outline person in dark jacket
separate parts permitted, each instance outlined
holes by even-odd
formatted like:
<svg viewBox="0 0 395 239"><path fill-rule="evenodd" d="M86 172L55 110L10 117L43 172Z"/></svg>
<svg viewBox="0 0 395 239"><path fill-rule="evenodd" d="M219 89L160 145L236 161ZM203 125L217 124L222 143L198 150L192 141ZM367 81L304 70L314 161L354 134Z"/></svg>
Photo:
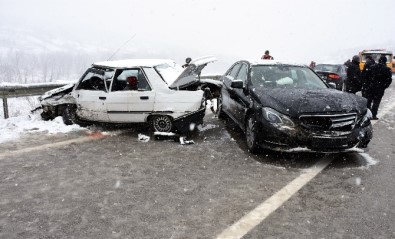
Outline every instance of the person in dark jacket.
<svg viewBox="0 0 395 239"><path fill-rule="evenodd" d="M360 59L358 55L354 55L356 56L353 56L350 66L347 69L347 70L346 91L354 94L359 91L361 90L361 78L360 80L361 72L359 66Z"/></svg>
<svg viewBox="0 0 395 239"><path fill-rule="evenodd" d="M362 91L362 96L366 98L366 91L368 87L367 84L370 80L371 76L372 78L371 69L375 62L371 55L367 55L366 58L366 62L361 73Z"/></svg>
<svg viewBox="0 0 395 239"><path fill-rule="evenodd" d="M192 59L189 57L188 56L185 60L186 63L183 65L181 66L184 68L188 67Z"/></svg>
<svg viewBox="0 0 395 239"><path fill-rule="evenodd" d="M269 50L266 50L265 53L261 58L263 60L274 60L274 58L269 54Z"/></svg>
<svg viewBox="0 0 395 239"><path fill-rule="evenodd" d="M371 68L371 76L366 83L366 92L365 96L368 100L367 103L367 107L372 110L373 119L375 120L379 119L377 117L378 109L386 88L388 88L392 82L392 76L391 69L386 66L387 59L385 56L381 56L378 63L373 65Z"/></svg>
<svg viewBox="0 0 395 239"><path fill-rule="evenodd" d="M345 63L344 61L344 65L347 67L349 67L351 65L351 61L349 58Z"/></svg>

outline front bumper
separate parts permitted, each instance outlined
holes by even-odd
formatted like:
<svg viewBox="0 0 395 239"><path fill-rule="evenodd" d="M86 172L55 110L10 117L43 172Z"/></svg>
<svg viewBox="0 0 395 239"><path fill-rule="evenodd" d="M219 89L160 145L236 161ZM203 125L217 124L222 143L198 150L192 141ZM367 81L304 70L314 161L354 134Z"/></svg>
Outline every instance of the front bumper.
<svg viewBox="0 0 395 239"><path fill-rule="evenodd" d="M328 152L343 152L355 147L362 148L366 148L372 138L373 132L371 124L365 127L355 126L352 130L347 132L337 131L315 132L310 131L298 126L292 129L290 128L282 128L276 127L269 123L262 120L260 122L260 128L258 138L258 143L263 147L278 151L291 151L295 149L301 149L301 151Z"/></svg>

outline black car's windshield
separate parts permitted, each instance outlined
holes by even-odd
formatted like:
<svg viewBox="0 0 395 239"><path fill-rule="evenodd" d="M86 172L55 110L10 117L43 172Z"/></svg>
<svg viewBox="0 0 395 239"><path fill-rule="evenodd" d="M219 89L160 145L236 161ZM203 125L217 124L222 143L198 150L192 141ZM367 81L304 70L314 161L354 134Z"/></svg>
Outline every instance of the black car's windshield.
<svg viewBox="0 0 395 239"><path fill-rule="evenodd" d="M324 82L309 68L301 66L277 65L257 65L251 67L251 82L253 87L260 88L298 88L315 89L328 88Z"/></svg>
<svg viewBox="0 0 395 239"><path fill-rule="evenodd" d="M316 71L335 72L338 72L339 71L339 67L338 65L334 65L320 64L321 65L317 65L314 69Z"/></svg>

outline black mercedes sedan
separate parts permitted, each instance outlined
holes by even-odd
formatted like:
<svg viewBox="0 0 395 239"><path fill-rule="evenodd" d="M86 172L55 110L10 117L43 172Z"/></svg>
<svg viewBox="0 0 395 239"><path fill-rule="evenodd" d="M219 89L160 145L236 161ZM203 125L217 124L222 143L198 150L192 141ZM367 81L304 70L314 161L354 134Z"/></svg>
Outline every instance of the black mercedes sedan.
<svg viewBox="0 0 395 239"><path fill-rule="evenodd" d="M372 137L371 113L367 106L365 98L333 89L305 65L289 64L276 61L261 60L247 61L242 60L235 63L222 77L223 86L217 102L218 118L228 116L239 125L246 135L247 146L251 152L255 152L261 147L274 150L295 152L300 151L327 152L337 152L352 151L358 148L366 148Z"/></svg>

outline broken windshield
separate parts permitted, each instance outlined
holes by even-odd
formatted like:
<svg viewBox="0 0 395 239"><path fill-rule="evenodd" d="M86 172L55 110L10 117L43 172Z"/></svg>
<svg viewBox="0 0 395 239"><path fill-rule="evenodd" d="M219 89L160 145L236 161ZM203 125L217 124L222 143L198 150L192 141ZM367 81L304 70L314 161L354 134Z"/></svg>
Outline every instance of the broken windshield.
<svg viewBox="0 0 395 239"><path fill-rule="evenodd" d="M156 71L160 74L164 81L169 85L171 85L183 71L183 68L179 65L174 62L172 63L168 62L170 63L165 63L154 67Z"/></svg>
<svg viewBox="0 0 395 239"><path fill-rule="evenodd" d="M104 68L89 68L84 74L78 85L76 89L79 90L95 90L108 91L110 83L111 83L111 79L114 73L114 69Z"/></svg>

